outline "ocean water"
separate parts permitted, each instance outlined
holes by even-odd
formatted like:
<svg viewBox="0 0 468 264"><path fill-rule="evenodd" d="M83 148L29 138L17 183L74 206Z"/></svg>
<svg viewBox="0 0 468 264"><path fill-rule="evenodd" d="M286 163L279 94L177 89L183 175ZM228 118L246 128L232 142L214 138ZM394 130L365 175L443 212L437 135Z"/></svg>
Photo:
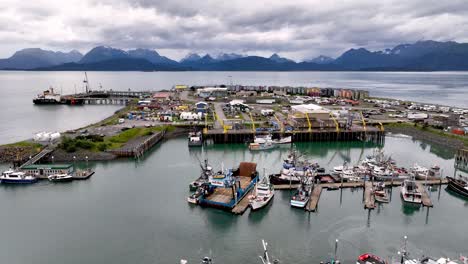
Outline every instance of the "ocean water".
<svg viewBox="0 0 468 264"><path fill-rule="evenodd" d="M92 89L135 90L156 90L169 89L176 84L200 85L215 84L271 85L309 86L365 89L370 91L371 96L396 98L423 102L444 104L468 108L468 72L88 72L89 81ZM61 131L78 128L100 120L110 115L117 110L120 106L82 106L78 107L62 106L35 106L32 102L33 97L52 86L59 92L66 94L84 91L83 81L84 77L84 72L39 72L17 71L0 71L0 105L3 109L0 113L0 144L9 143L33 137L34 133L45 131Z"/></svg>
<svg viewBox="0 0 468 264"><path fill-rule="evenodd" d="M389 260L398 258L397 251L401 249L403 236L408 236L408 248L413 258L425 255L457 258L460 253L468 254L466 243L466 220L468 216L468 201L448 192L444 186L430 193L435 207L416 209L402 205L399 188L393 188L390 202L370 211L363 209L363 190L322 191L317 213L309 213L289 206L291 191L278 191L269 206L257 212L247 212L240 216L214 209L193 206L187 203L188 183L200 175L198 161L206 157L214 168L237 166L242 161L258 162L257 170L278 173L288 152L287 148L265 152L250 152L245 145L217 145L199 149L189 149L185 137L166 141L154 148L139 161L128 159L106 162L88 163L97 172L90 180L59 184L44 181L28 186L0 186L0 217L3 229L0 238L0 255L3 263L16 264L30 263L41 264L108 263L119 264L138 263L142 264L179 263L179 259L187 259L191 263L199 263L202 256L212 256L215 263L260 263L258 256L262 254L261 240L266 239L271 257L280 259L282 263L309 264L328 260L333 255L335 240L339 240L337 254L343 263L354 263L359 254L371 252ZM392 156L399 165L408 167L416 163L424 166L441 165L445 175L453 175L453 152L405 137L387 137L384 146L385 153ZM372 153L375 146L358 142L322 142L318 143L302 143L295 146L309 159L317 162L328 169L341 164L346 160L353 164L366 155Z"/></svg>

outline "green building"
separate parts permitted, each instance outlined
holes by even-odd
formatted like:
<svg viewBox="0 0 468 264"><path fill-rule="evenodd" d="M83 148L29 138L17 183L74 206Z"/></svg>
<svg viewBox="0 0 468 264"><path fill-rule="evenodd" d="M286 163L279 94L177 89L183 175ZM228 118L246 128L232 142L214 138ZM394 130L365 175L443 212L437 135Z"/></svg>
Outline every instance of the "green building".
<svg viewBox="0 0 468 264"><path fill-rule="evenodd" d="M30 164L32 165L27 165L22 167L21 170L25 173L29 175L43 176L47 176L55 174L70 174L74 172L74 166L71 164Z"/></svg>

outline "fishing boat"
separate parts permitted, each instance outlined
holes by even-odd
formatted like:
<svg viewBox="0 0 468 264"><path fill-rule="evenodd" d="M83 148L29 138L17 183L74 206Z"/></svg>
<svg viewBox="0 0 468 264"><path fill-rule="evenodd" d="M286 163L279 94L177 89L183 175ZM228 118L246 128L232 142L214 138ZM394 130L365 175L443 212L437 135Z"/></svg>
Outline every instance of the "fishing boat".
<svg viewBox="0 0 468 264"><path fill-rule="evenodd" d="M250 205L252 209L252 210L256 210L260 209L264 207L271 201L274 196L275 192L273 185L270 183L269 179L264 172L264 177L256 184L255 189L255 193L250 198Z"/></svg>
<svg viewBox="0 0 468 264"><path fill-rule="evenodd" d="M199 177L200 178L198 178L190 183L189 186L190 191L194 191L205 183L206 183L209 181L209 177L213 174L213 170L211 166L208 165L208 161L206 158L203 164L200 162L201 173Z"/></svg>
<svg viewBox="0 0 468 264"><path fill-rule="evenodd" d="M190 195L187 199L188 202L192 204L198 204L199 202L200 197L208 193L208 189L209 187L207 183L204 183L204 184L198 187L195 192Z"/></svg>
<svg viewBox="0 0 468 264"><path fill-rule="evenodd" d="M290 203L291 207L304 208L308 202L310 198L311 192L311 184L307 184L303 179L300 186L292 197Z"/></svg>
<svg viewBox="0 0 468 264"><path fill-rule="evenodd" d="M448 188L453 191L465 197L468 197L468 180L460 175L458 179L451 177L447 177L448 183Z"/></svg>
<svg viewBox="0 0 468 264"><path fill-rule="evenodd" d="M268 150L273 149L277 147L277 144L273 142L266 142L264 143L250 143L249 146L249 150L254 151L264 150Z"/></svg>
<svg viewBox="0 0 468 264"><path fill-rule="evenodd" d="M258 173L256 170L256 163L248 162L240 162L238 169L222 169L220 173L215 173L209 177L209 180L204 194L199 197L198 204L205 206L214 207L227 210L232 210L252 189L258 181Z"/></svg>
<svg viewBox="0 0 468 264"><path fill-rule="evenodd" d="M5 184L28 184L37 182L37 178L33 176L29 175L24 174L26 173L10 170L6 170L8 171L3 172L1 176L0 177L0 183Z"/></svg>
<svg viewBox="0 0 468 264"><path fill-rule="evenodd" d="M261 144L263 143L272 142L272 135L270 134L266 134L268 135L264 135L262 136L258 135L254 137L254 142L252 143L257 143Z"/></svg>
<svg viewBox="0 0 468 264"><path fill-rule="evenodd" d="M422 202L422 195L418 190L418 188L415 181L413 180L404 180L401 186L401 196L405 203L413 204L416 205L420 205Z"/></svg>
<svg viewBox="0 0 468 264"><path fill-rule="evenodd" d="M73 176L68 174L53 174L49 176L48 175L48 180L52 182L66 182L71 181L73 180Z"/></svg>
<svg viewBox="0 0 468 264"><path fill-rule="evenodd" d="M288 137L281 138L277 140L275 140L273 141L277 144L291 144L292 140L292 136L288 136Z"/></svg>
<svg viewBox="0 0 468 264"><path fill-rule="evenodd" d="M368 253L366 253L359 256L356 263L359 264L387 264L387 262L383 259L375 255Z"/></svg>
<svg viewBox="0 0 468 264"><path fill-rule="evenodd" d="M188 146L191 147L198 147L202 146L203 143L202 138L202 133L200 132L190 132L188 136Z"/></svg>
<svg viewBox="0 0 468 264"><path fill-rule="evenodd" d="M382 182L380 182L375 185L374 184L374 188L373 193L376 201L382 203L387 203L389 202L389 198L388 194L385 189L385 184Z"/></svg>

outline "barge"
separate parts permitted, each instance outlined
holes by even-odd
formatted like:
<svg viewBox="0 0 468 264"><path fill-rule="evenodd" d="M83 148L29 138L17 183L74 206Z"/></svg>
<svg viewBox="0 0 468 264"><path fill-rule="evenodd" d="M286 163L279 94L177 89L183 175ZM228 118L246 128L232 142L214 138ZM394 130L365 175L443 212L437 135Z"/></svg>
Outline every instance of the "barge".
<svg viewBox="0 0 468 264"><path fill-rule="evenodd" d="M212 175L209 177L209 181L207 185L201 188L205 188L205 190L198 200L198 204L202 206L211 207L227 210L232 210L242 199L246 198L246 195L250 192L257 182L259 175L256 169L257 164L250 162L241 162L237 169L228 169Z"/></svg>

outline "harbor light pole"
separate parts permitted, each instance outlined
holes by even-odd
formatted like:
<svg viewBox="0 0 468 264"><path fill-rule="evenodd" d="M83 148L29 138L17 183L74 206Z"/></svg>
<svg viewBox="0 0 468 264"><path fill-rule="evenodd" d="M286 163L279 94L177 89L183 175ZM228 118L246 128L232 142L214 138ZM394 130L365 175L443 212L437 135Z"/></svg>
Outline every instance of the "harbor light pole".
<svg viewBox="0 0 468 264"><path fill-rule="evenodd" d="M54 164L54 156L52 154L51 158L52 160L52 164Z"/></svg>
<svg viewBox="0 0 468 264"><path fill-rule="evenodd" d="M86 167L88 170L88 156L85 156L86 162Z"/></svg>

